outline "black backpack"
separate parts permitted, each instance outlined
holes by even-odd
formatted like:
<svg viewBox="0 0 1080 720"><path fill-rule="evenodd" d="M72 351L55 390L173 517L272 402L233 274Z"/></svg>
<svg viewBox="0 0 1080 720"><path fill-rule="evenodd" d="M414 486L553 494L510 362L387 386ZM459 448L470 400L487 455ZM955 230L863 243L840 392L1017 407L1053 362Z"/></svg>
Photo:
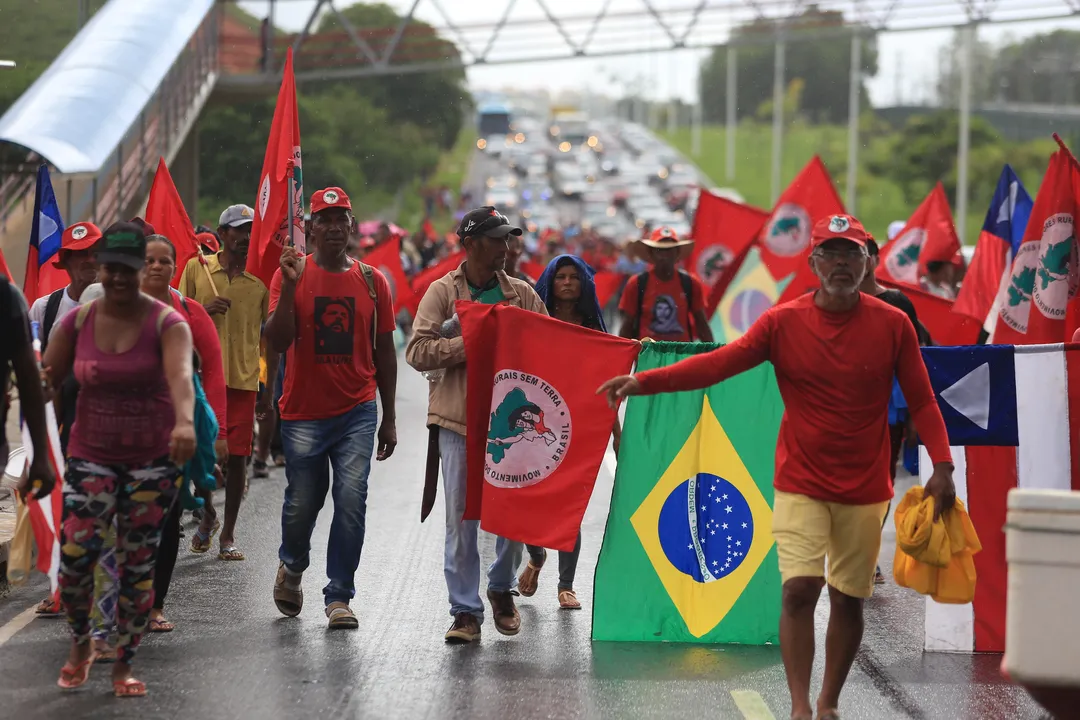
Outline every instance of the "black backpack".
<svg viewBox="0 0 1080 720"><path fill-rule="evenodd" d="M693 337L693 323L691 309L693 305L692 301L693 291L693 280L687 272L680 269L677 272L686 300L687 316L687 326ZM642 314L647 282L652 271L645 271L636 276L638 293L637 304L637 327L635 331L635 337L641 338Z"/></svg>

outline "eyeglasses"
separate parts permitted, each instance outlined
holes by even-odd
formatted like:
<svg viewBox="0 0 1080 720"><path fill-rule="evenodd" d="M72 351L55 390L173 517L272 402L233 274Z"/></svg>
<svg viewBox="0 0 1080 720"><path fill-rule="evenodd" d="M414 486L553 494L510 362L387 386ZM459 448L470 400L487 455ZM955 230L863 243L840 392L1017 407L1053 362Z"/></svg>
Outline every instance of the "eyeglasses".
<svg viewBox="0 0 1080 720"><path fill-rule="evenodd" d="M866 251L859 249L835 250L830 249L818 249L813 254L817 257L834 262L842 259L852 261L867 257Z"/></svg>

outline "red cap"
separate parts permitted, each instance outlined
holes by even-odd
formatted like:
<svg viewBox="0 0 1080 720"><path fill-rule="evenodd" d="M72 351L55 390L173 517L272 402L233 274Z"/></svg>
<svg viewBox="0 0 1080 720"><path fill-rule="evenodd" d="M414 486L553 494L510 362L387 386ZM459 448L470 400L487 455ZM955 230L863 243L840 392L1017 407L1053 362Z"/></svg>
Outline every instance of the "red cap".
<svg viewBox="0 0 1080 720"><path fill-rule="evenodd" d="M63 232L60 251L53 262L53 267L62 268L63 252L73 252L91 249L102 237L102 231L92 222L80 222L70 226Z"/></svg>
<svg viewBox="0 0 1080 720"><path fill-rule="evenodd" d="M128 221L140 226L143 230L145 237L156 233L155 227L141 217L137 216Z"/></svg>
<svg viewBox="0 0 1080 720"><path fill-rule="evenodd" d="M362 236L359 241L359 246L363 248L374 248L377 244L375 239L370 236Z"/></svg>
<svg viewBox="0 0 1080 720"><path fill-rule="evenodd" d="M205 247L215 254L220 250L220 245L218 240L214 233L208 232L197 233L196 238L200 246Z"/></svg>
<svg viewBox="0 0 1080 720"><path fill-rule="evenodd" d="M845 239L853 242L861 247L865 247L866 241L869 236L862 224L855 217L840 214L825 217L818 221L813 228L810 245L811 251L830 239Z"/></svg>
<svg viewBox="0 0 1080 720"><path fill-rule="evenodd" d="M313 193L311 201L311 214L313 215L324 210L332 208L342 208L348 210L352 210L349 198L345 192L339 187L330 187Z"/></svg>

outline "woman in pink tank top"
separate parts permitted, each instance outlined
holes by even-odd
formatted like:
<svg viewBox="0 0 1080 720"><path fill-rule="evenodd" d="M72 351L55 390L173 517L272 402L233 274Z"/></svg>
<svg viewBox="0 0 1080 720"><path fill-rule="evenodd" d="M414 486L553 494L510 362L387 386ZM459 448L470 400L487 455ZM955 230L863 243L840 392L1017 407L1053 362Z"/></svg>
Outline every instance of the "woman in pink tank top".
<svg viewBox="0 0 1080 720"><path fill-rule="evenodd" d="M105 232L96 250L105 296L67 314L54 332L44 360L49 379L64 378L72 369L81 387L70 438L64 491L63 546L61 554L60 595L74 637L68 661L62 669L58 685L66 690L85 684L95 657L90 642L90 608L93 591L93 571L107 530L116 518L118 549L122 547L126 558L119 589L117 660L112 673L114 692L118 697L145 696L145 685L132 676L131 663L147 622L153 600L152 579L163 526L177 495L180 467L194 455L192 340L188 326L174 309L139 292L146 256L146 239L139 225L117 222Z"/></svg>

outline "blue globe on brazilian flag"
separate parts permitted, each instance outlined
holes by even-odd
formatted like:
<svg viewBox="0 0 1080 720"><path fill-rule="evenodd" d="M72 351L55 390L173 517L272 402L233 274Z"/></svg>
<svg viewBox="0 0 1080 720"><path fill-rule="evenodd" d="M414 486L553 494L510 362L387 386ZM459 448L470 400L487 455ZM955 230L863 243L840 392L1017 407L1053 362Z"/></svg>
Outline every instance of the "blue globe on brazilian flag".
<svg viewBox="0 0 1080 720"><path fill-rule="evenodd" d="M596 572L593 627L593 640L764 644L777 642L781 584L771 529L772 515L774 455L783 407L771 365L766 364L706 390L633 398L629 400L609 520ZM716 346L703 344L645 343L637 361L639 371L668 365Z"/></svg>

